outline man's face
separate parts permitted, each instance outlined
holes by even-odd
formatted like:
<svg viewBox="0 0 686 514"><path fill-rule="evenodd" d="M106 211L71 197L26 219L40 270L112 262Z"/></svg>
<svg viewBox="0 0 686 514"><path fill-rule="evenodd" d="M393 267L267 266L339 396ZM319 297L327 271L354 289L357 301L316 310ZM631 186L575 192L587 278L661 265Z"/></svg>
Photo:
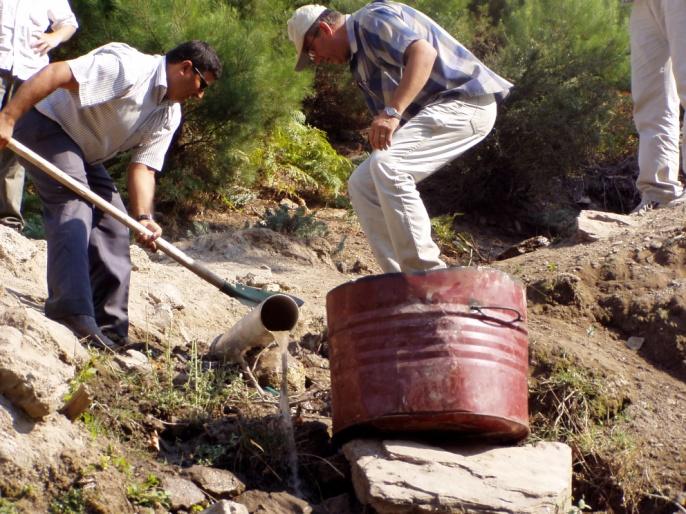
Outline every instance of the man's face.
<svg viewBox="0 0 686 514"><path fill-rule="evenodd" d="M191 98L201 99L204 95L204 90L215 81L215 75L211 72L203 72L199 69L190 61L183 61L168 78L168 82L167 99L174 102L178 102L182 103Z"/></svg>
<svg viewBox="0 0 686 514"><path fill-rule="evenodd" d="M314 34L309 34L305 39L303 46L303 50L309 54L311 60L317 65L321 63L334 64L346 64L349 60L350 51L347 42L338 38L334 37L334 29L328 24L324 22L320 22L318 28Z"/></svg>

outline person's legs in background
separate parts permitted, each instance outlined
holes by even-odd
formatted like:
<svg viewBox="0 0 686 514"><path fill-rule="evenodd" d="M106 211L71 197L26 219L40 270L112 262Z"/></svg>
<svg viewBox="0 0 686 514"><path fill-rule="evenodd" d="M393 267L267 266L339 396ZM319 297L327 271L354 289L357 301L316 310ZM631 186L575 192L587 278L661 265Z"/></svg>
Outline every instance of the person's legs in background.
<svg viewBox="0 0 686 514"><path fill-rule="evenodd" d="M678 179L679 165L679 98L673 72L673 61L670 57L669 29L666 22L667 14L663 9L666 4L672 3L686 6L682 0L637 0L632 7L630 30L631 34L631 59L632 93L634 104L634 119L639 136L639 176L636 183L642 199L637 210L652 204L656 206L668 203L681 195L684 189ZM675 31L684 34L682 26Z"/></svg>
<svg viewBox="0 0 686 514"><path fill-rule="evenodd" d="M16 155L10 149L2 149L0 153L0 224L10 227L19 231L23 229L24 222L21 212L25 172ZM12 77L10 72L4 70L0 72L0 97L3 108L23 81Z"/></svg>

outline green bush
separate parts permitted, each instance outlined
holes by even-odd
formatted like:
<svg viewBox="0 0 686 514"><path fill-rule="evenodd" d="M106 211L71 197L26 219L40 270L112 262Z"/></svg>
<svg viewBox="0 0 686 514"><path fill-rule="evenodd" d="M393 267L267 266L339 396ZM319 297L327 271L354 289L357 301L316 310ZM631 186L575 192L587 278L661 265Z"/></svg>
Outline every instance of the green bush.
<svg viewBox="0 0 686 514"><path fill-rule="evenodd" d="M283 195L329 202L334 202L341 194L352 168L350 161L337 153L330 145L323 131L306 125L303 114L295 111L291 116L278 123L271 134L254 148L245 167L246 173L255 174L255 180L258 185Z"/></svg>
<svg viewBox="0 0 686 514"><path fill-rule="evenodd" d="M151 0L144 2L133 0L72 0L72 5L82 25L74 41L63 49L62 58L79 55L110 41L123 41L145 52L161 54L181 42L192 39L205 39L216 49L224 65L223 77L208 89L202 102L188 103L184 109L183 125L167 159L164 173L158 182L158 198L163 206L177 210L191 209L218 200L240 178L234 175L243 164L244 150L269 133L276 122L297 108L308 91L311 75L293 73L294 55L285 32L285 21L290 14L290 4L284 1L250 0L238 2L215 0ZM120 180L129 159L122 155L109 165L110 172Z"/></svg>
<svg viewBox="0 0 686 514"><path fill-rule="evenodd" d="M451 203L462 209L487 207L497 203L525 209L543 198L553 203L565 196L563 191L555 190L561 179L575 175L584 167L595 162L617 159L629 152L632 131L630 99L626 93L628 86L628 38L625 11L614 0L570 0L563 2L551 0L511 0L502 11L502 21L492 25L487 39L498 41L498 45L484 45L493 51L480 57L497 72L514 83L515 87L499 111L495 129L481 145L451 166L449 178L444 176L454 194Z"/></svg>

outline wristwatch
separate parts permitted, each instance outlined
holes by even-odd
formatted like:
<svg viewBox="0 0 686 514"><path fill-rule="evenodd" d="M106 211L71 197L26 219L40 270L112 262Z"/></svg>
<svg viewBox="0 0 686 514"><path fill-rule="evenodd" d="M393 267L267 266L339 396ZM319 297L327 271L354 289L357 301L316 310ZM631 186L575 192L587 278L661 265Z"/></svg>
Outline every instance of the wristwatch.
<svg viewBox="0 0 686 514"><path fill-rule="evenodd" d="M383 111L385 115L395 118L399 120L402 118L400 113L398 110L391 106L385 106Z"/></svg>

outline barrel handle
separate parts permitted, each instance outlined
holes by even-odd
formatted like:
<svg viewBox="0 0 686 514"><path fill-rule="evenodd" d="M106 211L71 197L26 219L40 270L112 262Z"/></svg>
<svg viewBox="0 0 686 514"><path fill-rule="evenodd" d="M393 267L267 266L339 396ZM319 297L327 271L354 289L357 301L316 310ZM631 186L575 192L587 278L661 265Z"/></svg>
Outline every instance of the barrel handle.
<svg viewBox="0 0 686 514"><path fill-rule="evenodd" d="M511 312L516 313L517 317L507 321L503 320L500 320L501 322L509 324L515 323L523 321L523 317L521 313L517 310L513 308L500 306L481 306L477 304L470 305L470 310L475 311L485 316L489 315L483 312L485 310L502 310Z"/></svg>

